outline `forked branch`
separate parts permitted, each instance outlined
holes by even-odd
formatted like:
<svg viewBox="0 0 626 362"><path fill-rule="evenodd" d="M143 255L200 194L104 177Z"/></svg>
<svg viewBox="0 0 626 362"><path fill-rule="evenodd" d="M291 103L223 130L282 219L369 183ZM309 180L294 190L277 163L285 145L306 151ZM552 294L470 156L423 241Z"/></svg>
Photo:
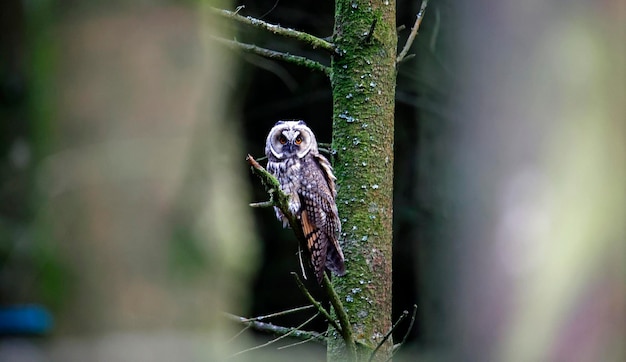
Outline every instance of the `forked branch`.
<svg viewBox="0 0 626 362"><path fill-rule="evenodd" d="M417 309L417 305L415 303L413 306L413 310L410 322L406 332L401 342L397 344L394 345L392 354L391 355L387 361L390 361L393 357L398 351L405 343L411 331L412 331L416 316Z"/></svg>
<svg viewBox="0 0 626 362"><path fill-rule="evenodd" d="M279 336L290 335L288 336L302 340L312 340L319 343L325 344L325 337L320 333L312 331L305 331L298 329L270 324L272 323L261 322L257 320L238 316L226 313L227 318L244 326L247 328L251 328L256 330L273 334Z"/></svg>
<svg viewBox="0 0 626 362"><path fill-rule="evenodd" d="M379 350L385 343L392 334L393 332L399 325L408 315L408 311L404 310L403 313L392 327L385 335L371 354L370 357L368 361L371 362L374 358L376 354Z"/></svg>
<svg viewBox="0 0 626 362"><path fill-rule="evenodd" d="M400 64L403 61L409 58L407 55L417 35L417 33L423 19L428 2L428 0L423 0L421 5L420 10L417 15L415 23L411 30L411 32L401 52L397 57L396 64Z"/></svg>
<svg viewBox="0 0 626 362"><path fill-rule="evenodd" d="M280 340L293 335L299 332L303 332L300 329L317 317L321 313L316 313L316 314L298 326L294 328L290 328L289 327L290 331L284 334L283 334L276 338L265 343L236 353L231 356L232 357L255 350L268 346L279 341Z"/></svg>
<svg viewBox="0 0 626 362"><path fill-rule="evenodd" d="M333 55L335 52L335 45L323 39L319 38L307 33L288 28L286 28L276 24L271 24L252 17L246 17L239 15L235 12L221 9L211 8L212 12L223 17L251 26L265 30L277 35L283 36L301 41L309 45L314 49L319 48L328 51Z"/></svg>
<svg viewBox="0 0 626 362"><path fill-rule="evenodd" d="M295 216L290 212L288 203L289 201L289 196L280 190L280 185L277 179L272 175L251 156L248 154L246 158L252 170L260 179L270 197L269 202L251 204L253 207L258 204L267 205L271 205L279 208L287 218L290 226L291 227L300 243L306 247L306 241L302 230Z"/></svg>
<svg viewBox="0 0 626 362"><path fill-rule="evenodd" d="M211 37L216 41L234 49L240 50L259 55L269 59L274 59L298 65L316 71L324 73L326 76L330 76L330 68L310 59L304 57L276 51L260 47L250 44L242 43L234 40L230 40L217 37Z"/></svg>

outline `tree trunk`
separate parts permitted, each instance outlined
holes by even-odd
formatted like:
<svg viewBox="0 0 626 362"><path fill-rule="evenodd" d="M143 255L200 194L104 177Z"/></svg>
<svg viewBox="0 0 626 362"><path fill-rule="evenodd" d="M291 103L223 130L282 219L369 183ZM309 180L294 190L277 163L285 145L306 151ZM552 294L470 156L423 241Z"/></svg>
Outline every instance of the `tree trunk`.
<svg viewBox="0 0 626 362"><path fill-rule="evenodd" d="M332 60L333 118L333 147L337 152L335 167L339 190L337 202L342 223L342 246L346 257L347 275L341 278L334 278L333 283L339 295L343 296L343 302L350 320L353 326L361 357L369 356L391 328L392 218L394 106L396 75L396 56L397 38L395 20L395 1L373 2L362 0L336 1L334 39L339 52ZM346 360L344 342L332 331L328 343L328 360ZM376 360L386 360L390 355L392 343L389 339L376 354Z"/></svg>

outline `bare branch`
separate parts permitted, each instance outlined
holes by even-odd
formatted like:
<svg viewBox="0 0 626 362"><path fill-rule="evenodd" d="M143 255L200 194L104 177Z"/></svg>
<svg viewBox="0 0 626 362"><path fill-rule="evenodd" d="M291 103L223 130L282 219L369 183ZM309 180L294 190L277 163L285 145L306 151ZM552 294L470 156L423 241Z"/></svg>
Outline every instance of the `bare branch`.
<svg viewBox="0 0 626 362"><path fill-rule="evenodd" d="M292 272L291 274L293 275L299 288L305 296L318 310L328 321L333 327L339 333L343 336L343 332L341 328L337 323L323 307L318 301L313 298L313 297L306 288L296 273Z"/></svg>
<svg viewBox="0 0 626 362"><path fill-rule="evenodd" d="M263 208L272 207L274 206L274 202L271 200L269 200L269 201L253 203L250 203L249 206L255 208Z"/></svg>
<svg viewBox="0 0 626 362"><path fill-rule="evenodd" d="M401 322L403 320L408 316L408 311L405 310L392 327L386 334L384 337L374 350L370 356L369 361L371 362L378 351L391 335L392 333L398 326Z"/></svg>
<svg viewBox="0 0 626 362"><path fill-rule="evenodd" d="M236 12L232 12L227 10L213 8L211 9L214 13L226 18L234 20L247 25L266 30L274 34L298 40L310 45L314 49L319 48L328 51L333 55L335 52L335 47L332 43L307 33L288 28L282 27L280 25L272 24L263 21L255 18L238 15Z"/></svg>
<svg viewBox="0 0 626 362"><path fill-rule="evenodd" d="M302 256L302 249L300 245L298 245L298 252L297 252L300 268L301 266L301 272L304 279L307 280L307 276L306 273Z"/></svg>
<svg viewBox="0 0 626 362"><path fill-rule="evenodd" d="M234 14L239 14L237 13L245 8L245 5L239 5L241 6L237 6L234 12Z"/></svg>
<svg viewBox="0 0 626 362"><path fill-rule="evenodd" d="M232 342L233 341L242 334L246 331L252 327L249 325L247 325L232 337L228 340L228 342Z"/></svg>
<svg viewBox="0 0 626 362"><path fill-rule="evenodd" d="M303 57L259 47L255 45L238 42L239 41L230 40L212 36L213 39L233 49L241 50L259 55L271 59L279 60L287 62L308 68L312 70L321 72L330 77L330 68L310 59Z"/></svg>
<svg viewBox="0 0 626 362"><path fill-rule="evenodd" d="M439 34L440 30L440 22L441 18L439 9L437 6L435 9L435 19L434 23L433 30L430 42L430 51L434 53L435 52L435 48Z"/></svg>
<svg viewBox="0 0 626 362"><path fill-rule="evenodd" d="M402 50L398 56L395 64L400 64L405 59L407 54L410 49L413 42L417 34L419 28L423 19L428 2L428 0L423 0L421 5L420 10L417 15L416 21Z"/></svg>
<svg viewBox="0 0 626 362"><path fill-rule="evenodd" d="M399 344L394 344L394 349L391 355L387 361L386 362L390 361L397 352L401 346L405 343L413 327L415 321L417 309L417 305L415 303L413 306L413 310L410 323L408 328L402 340Z"/></svg>
<svg viewBox="0 0 626 362"><path fill-rule="evenodd" d="M283 346L277 348L277 350L280 350L297 346L302 344L307 343L313 340L314 339L309 339L301 341L295 343ZM320 335L325 336L326 332L325 332Z"/></svg>
<svg viewBox="0 0 626 362"><path fill-rule="evenodd" d="M249 320L246 318L227 313L224 313L227 318L233 321L241 324L245 326L244 330L251 328L260 331L282 336L289 334L292 337L303 340L311 339L319 343L325 343L325 337L321 334L317 332L311 331L294 330L294 328L274 325L274 324L262 322L254 320ZM234 338L235 338L244 331L240 331Z"/></svg>
<svg viewBox="0 0 626 362"><path fill-rule="evenodd" d="M262 348L270 345L276 342L289 336L299 337L303 333L315 333L313 332L304 332L299 329L303 327L321 314L319 312L298 326L294 328L286 328L290 330L290 331L286 333L281 335L278 337L263 344L250 348L240 351L230 356L231 358L241 354ZM266 324L261 322L248 322L251 323L259 323Z"/></svg>
<svg viewBox="0 0 626 362"><path fill-rule="evenodd" d="M260 321L262 320L285 315L309 309L314 308L314 305L308 305L306 306L298 307L274 313L262 316L255 317L251 318L243 318L246 320L243 322L256 321Z"/></svg>

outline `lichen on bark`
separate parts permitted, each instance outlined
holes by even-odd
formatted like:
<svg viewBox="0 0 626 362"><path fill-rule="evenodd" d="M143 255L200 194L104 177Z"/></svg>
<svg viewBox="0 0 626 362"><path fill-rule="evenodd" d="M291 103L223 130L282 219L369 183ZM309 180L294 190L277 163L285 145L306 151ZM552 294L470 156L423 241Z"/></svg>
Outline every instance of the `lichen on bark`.
<svg viewBox="0 0 626 362"><path fill-rule="evenodd" d="M344 1L340 0L336 2L334 42L339 55L333 57L331 68L331 78L333 93L333 147L338 153L334 164L339 188L337 201L342 225L341 243L346 259L348 274L341 278L334 278L333 283L339 295L343 296L343 302L354 329L354 336L361 347L362 357L369 356L391 326L392 217L394 105L396 74L396 53L397 41L395 19L395 1L381 1L377 2L358 0ZM345 359L345 349L341 339L328 338L328 360ZM374 358L385 360L389 357L392 341L387 341Z"/></svg>

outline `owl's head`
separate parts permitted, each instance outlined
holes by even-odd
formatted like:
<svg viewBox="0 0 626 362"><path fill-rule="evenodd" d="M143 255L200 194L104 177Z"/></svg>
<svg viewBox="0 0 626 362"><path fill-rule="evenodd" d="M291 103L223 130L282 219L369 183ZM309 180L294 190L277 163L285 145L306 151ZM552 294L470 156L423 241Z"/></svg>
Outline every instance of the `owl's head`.
<svg viewBox="0 0 626 362"><path fill-rule="evenodd" d="M278 121L269 132L266 142L266 154L269 158L272 155L278 159L284 159L293 157L302 158L312 151L317 154L318 148L316 140L312 130L308 127L304 121Z"/></svg>

